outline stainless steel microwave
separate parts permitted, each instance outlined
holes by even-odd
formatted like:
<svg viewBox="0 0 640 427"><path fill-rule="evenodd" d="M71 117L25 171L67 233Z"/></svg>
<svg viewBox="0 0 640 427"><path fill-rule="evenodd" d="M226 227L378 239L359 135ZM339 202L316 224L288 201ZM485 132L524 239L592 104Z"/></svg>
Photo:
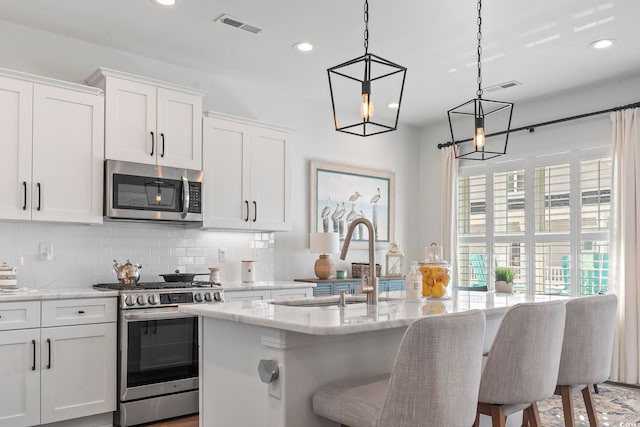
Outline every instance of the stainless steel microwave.
<svg viewBox="0 0 640 427"><path fill-rule="evenodd" d="M204 173L201 171L112 160L105 160L105 170L104 215L110 218L167 221L192 222L201 222L203 215L203 187Z"/></svg>

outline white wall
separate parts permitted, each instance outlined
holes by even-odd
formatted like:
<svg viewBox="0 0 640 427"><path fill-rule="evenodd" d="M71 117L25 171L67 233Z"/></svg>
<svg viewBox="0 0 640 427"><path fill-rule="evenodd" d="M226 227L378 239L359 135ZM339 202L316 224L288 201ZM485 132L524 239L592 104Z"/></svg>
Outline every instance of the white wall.
<svg viewBox="0 0 640 427"><path fill-rule="evenodd" d="M417 235L419 219L418 203L421 198L418 190L418 131L407 126L398 131L368 138L361 138L334 132L328 90L326 102L321 105L312 104L304 98L304 94L289 92L286 87L266 87L257 82L236 81L122 51L20 26L3 21L0 26L0 38L13 42L0 44L0 67L81 83L100 66L106 67L193 87L205 93L204 108L284 126L294 130L290 139L292 143L291 169L292 185L292 232L275 233L275 250L272 260L268 257L263 262L271 263L271 268L264 268L266 279L290 280L297 277L313 277L313 263L317 256L308 251L309 216L308 163L311 159L396 171L396 239L409 259L421 259L424 243ZM38 225L24 223L19 225L24 234L11 236L3 241L0 253L12 253L8 242L20 241L16 247L24 248L19 255L28 258L33 256L40 231L52 232L51 240L62 239L67 233L76 232L82 235L70 248L80 245L93 234L75 231L85 226ZM34 287L63 282L63 278L73 276L71 264L67 267L55 269L56 278L41 278L41 274L33 273L29 285ZM106 259L96 259L89 263L88 271L101 271L86 280L103 281ZM346 262L339 262L337 266L347 266L351 262L366 260L366 251L350 251ZM228 265L229 271L239 268L240 257L230 255ZM105 229L107 234L120 233L119 229L112 225L96 226ZM200 231L189 230L187 239L198 240ZM212 243L209 248L226 245L228 234L220 238L223 243ZM157 264L158 269L180 264L176 261ZM253 238L245 240L245 248L251 248ZM378 260L382 259L386 249L377 251ZM12 225L2 225L6 232L13 230ZM158 233L164 226L157 225L151 229ZM236 235L238 241L243 241L242 233L230 233ZM111 254L105 257L117 256L115 249L111 248ZM164 242L157 242L159 246L172 245ZM135 230L134 225L123 228ZM317 84L327 85L324 79Z"/></svg>
<svg viewBox="0 0 640 427"><path fill-rule="evenodd" d="M512 128L522 127L528 125L634 103L640 101L640 75L559 93L551 97L539 98L523 103L518 103L514 106ZM533 133L524 131L511 134L506 155L493 159L497 162L505 162L537 156L590 148L611 145L611 125L609 113L539 128ZM423 128L420 132L420 182L425 183L428 196L421 200L420 211L424 213L420 222L420 241L442 241L440 225L441 217L440 208L436 205L441 198L441 154L436 145L451 140L445 109L443 109L443 121ZM460 167L487 164L482 162L466 161ZM508 101L499 91L491 98ZM452 100L452 106L465 100Z"/></svg>

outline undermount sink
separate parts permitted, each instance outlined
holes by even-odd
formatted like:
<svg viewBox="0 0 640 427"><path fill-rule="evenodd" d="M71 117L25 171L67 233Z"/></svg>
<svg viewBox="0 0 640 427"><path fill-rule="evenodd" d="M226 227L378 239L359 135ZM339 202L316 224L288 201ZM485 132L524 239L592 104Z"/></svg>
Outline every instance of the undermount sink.
<svg viewBox="0 0 640 427"><path fill-rule="evenodd" d="M271 304L298 307L313 307L334 306L338 306L340 295L334 295L332 296L295 299L276 300L270 301ZM363 294L359 295L345 295L345 303L349 305L354 304L366 303L366 295ZM379 297L379 301L387 301L398 300L398 298L384 297Z"/></svg>

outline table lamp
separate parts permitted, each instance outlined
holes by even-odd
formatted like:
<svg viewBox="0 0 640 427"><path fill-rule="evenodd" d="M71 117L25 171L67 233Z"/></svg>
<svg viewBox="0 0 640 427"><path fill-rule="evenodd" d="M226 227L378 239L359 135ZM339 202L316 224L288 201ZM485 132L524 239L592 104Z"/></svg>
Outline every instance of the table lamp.
<svg viewBox="0 0 640 427"><path fill-rule="evenodd" d="M334 277L335 273L335 266L330 256L331 253L336 253L340 251L339 242L339 237L338 233L323 232L321 233L317 232L315 233L310 233L310 248L311 252L321 254L314 264L314 271L317 277L324 280Z"/></svg>

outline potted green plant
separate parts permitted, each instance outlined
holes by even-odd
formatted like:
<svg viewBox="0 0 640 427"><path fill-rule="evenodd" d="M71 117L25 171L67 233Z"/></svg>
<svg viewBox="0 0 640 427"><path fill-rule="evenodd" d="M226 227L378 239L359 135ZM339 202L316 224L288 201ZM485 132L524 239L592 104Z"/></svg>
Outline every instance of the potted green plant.
<svg viewBox="0 0 640 427"><path fill-rule="evenodd" d="M497 267L495 270L495 292L502 292L511 293L513 289L513 280L515 277L515 269L508 267Z"/></svg>

